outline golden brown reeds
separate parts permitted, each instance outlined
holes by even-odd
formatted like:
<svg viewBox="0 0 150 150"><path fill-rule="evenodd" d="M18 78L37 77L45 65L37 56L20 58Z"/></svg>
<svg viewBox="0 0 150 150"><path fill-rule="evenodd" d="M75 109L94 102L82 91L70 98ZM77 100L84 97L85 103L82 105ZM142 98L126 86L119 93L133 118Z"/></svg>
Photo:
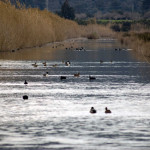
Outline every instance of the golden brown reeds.
<svg viewBox="0 0 150 150"><path fill-rule="evenodd" d="M72 21L61 18L58 16L46 10L42 11L36 8L26 8L18 3L18 8L17 8L7 1L4 2L0 1L0 50L6 50L19 49L29 47L39 46L46 43L50 42L61 41L66 39L79 37L83 36L84 37L88 37L89 35L94 33L98 38L101 37L106 37L113 36L113 32L108 28L103 26L96 25L80 26L76 23Z"/></svg>
<svg viewBox="0 0 150 150"><path fill-rule="evenodd" d="M111 38L115 36L115 34L109 27L101 25L95 24L90 24L86 26L82 26L80 27L82 31L82 33L81 31L83 37L88 37L86 38L90 37L92 38L93 36L93 39L100 38Z"/></svg>
<svg viewBox="0 0 150 150"><path fill-rule="evenodd" d="M126 46L131 48L142 56L150 57L150 32L146 32L146 33L141 30L139 32L135 31L137 32L130 31L132 32L120 34L119 38L121 43L122 44ZM147 31L148 30L144 30L143 28L143 31Z"/></svg>
<svg viewBox="0 0 150 150"><path fill-rule="evenodd" d="M17 9L9 3L4 3L0 1L0 21L1 19L0 26L0 36L1 34L0 41L0 50L7 50L21 48L27 47L31 47L42 44L44 42L54 41L54 32L50 29L52 29L52 26L51 21L50 21L44 16L44 12L43 14L40 14L38 9L32 9L30 8L26 10L25 8Z"/></svg>

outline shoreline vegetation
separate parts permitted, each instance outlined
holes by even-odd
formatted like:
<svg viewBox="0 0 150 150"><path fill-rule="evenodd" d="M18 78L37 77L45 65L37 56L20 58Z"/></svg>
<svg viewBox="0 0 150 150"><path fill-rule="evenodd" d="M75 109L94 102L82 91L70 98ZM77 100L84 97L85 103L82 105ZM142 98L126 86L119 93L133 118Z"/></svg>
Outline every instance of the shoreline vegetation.
<svg viewBox="0 0 150 150"><path fill-rule="evenodd" d="M27 8L23 5L21 5L18 1L17 6L11 4L8 0L0 1L0 52L5 51L13 51L27 48L40 47L47 44L47 43L60 42L64 41L68 39L79 38L96 39L100 38L104 38L111 39L109 38L119 39L122 44L135 50L139 54L150 58L150 21L146 22L142 21L133 21L129 20L125 21L111 21L101 20L101 21L94 19L90 19L87 21L76 22L62 18L55 14L46 10L40 10L37 8Z"/></svg>
<svg viewBox="0 0 150 150"><path fill-rule="evenodd" d="M144 57L148 57L150 60L150 32L145 30L144 32L144 30L142 31L139 30L141 29L137 30L138 32L131 31L127 33L122 33L120 37L120 42L125 45L129 45L131 49L132 49L138 54Z"/></svg>
<svg viewBox="0 0 150 150"><path fill-rule="evenodd" d="M1 0L0 3L0 51L6 51L17 50L25 48L29 48L43 45L49 43L63 41L67 39L75 38L84 37L91 39L95 39L103 37L107 38L114 37L114 33L110 28L100 25L102 26L95 24L90 24L86 26L82 25L79 25L75 22L70 20L64 19L52 13L45 10L42 11L36 8L27 8L19 3L17 4L17 8L8 1L2 2Z"/></svg>

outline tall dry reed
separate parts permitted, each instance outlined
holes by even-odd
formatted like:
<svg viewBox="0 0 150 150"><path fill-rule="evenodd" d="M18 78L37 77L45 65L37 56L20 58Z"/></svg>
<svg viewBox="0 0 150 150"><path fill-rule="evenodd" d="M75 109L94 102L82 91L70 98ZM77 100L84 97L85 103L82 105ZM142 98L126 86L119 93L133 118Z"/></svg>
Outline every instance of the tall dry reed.
<svg viewBox="0 0 150 150"><path fill-rule="evenodd" d="M41 45L45 43L57 41L61 41L66 39L80 37L82 36L87 37L91 34L96 34L98 38L101 37L105 37L112 36L113 34L111 30L106 27L96 25L80 26L76 23L72 21L61 18L58 16L46 10L42 11L36 8L26 8L18 4L18 8L17 8L7 1L4 2L0 1L0 50L6 50L19 49L27 47L32 47Z"/></svg>
<svg viewBox="0 0 150 150"><path fill-rule="evenodd" d="M146 26L138 23L133 25L132 26L131 31L127 33L123 33L119 34L118 38L120 39L121 43L133 49L142 56L146 57L150 57L150 29Z"/></svg>
<svg viewBox="0 0 150 150"><path fill-rule="evenodd" d="M97 38L114 38L115 36L115 34L109 27L101 25L94 24L90 24L86 26L80 26L80 28L82 32L80 32L83 37L88 37L93 35L94 36L93 39L94 37Z"/></svg>

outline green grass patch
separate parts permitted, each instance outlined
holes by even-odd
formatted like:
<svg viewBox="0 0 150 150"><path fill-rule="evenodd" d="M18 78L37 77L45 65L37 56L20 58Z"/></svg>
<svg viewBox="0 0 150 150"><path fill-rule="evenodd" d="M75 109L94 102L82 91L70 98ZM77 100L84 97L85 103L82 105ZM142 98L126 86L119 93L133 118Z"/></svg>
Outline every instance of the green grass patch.
<svg viewBox="0 0 150 150"><path fill-rule="evenodd" d="M131 23L135 21L131 20L111 20L104 19L100 20L97 20L97 23L100 24L105 24L103 25L110 24L121 24L126 22L130 22Z"/></svg>

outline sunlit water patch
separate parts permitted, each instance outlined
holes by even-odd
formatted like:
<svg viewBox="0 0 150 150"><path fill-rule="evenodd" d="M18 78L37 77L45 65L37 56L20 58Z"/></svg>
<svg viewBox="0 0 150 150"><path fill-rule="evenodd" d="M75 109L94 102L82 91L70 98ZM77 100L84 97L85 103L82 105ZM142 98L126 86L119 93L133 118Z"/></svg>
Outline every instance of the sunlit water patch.
<svg viewBox="0 0 150 150"><path fill-rule="evenodd" d="M118 150L150 150L150 95L150 66L148 63L136 61L128 51L115 52L111 47L104 50L101 48L92 53L91 49L84 52L68 51L64 50L67 56L56 58L56 60L46 60L47 66L42 65L45 60L30 61L32 60L20 60L16 61L12 60L0 60L0 131L0 149L55 149L66 149L109 150L107 149ZM90 114L89 111L92 106L97 110L97 114ZM112 114L105 114L105 106L112 110ZM63 60L70 60L71 64L70 66L66 66ZM28 100L23 100L22 95L28 95ZM74 73L80 73L80 77L74 77ZM89 80L89 76L92 76L96 78L95 80ZM66 76L65 80L60 79L61 76ZM27 80L28 85L24 85L24 80ZM36 61L37 67L32 66ZM43 76L47 71L49 75ZM103 59L102 63L99 61ZM58 55L60 51L57 51Z"/></svg>

